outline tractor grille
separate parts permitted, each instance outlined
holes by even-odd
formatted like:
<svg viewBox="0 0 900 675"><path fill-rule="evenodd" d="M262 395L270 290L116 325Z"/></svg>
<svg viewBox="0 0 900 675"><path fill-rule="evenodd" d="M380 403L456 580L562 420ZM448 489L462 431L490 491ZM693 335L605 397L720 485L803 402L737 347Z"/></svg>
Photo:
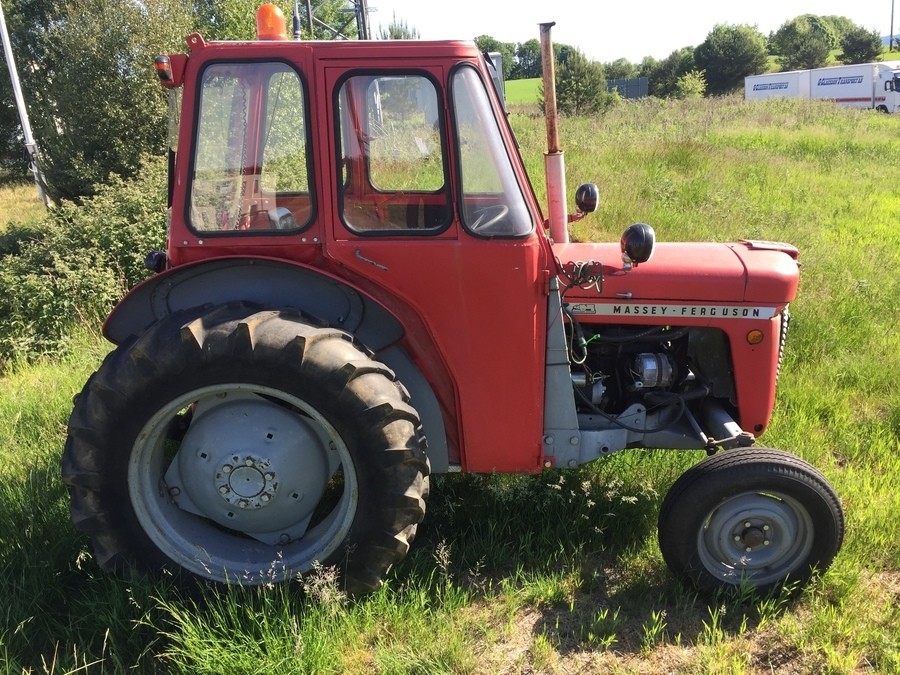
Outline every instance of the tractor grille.
<svg viewBox="0 0 900 675"><path fill-rule="evenodd" d="M782 367L784 356L785 347L790 319L789 307L787 306L781 311L781 321L778 359L776 373L776 384Z"/></svg>

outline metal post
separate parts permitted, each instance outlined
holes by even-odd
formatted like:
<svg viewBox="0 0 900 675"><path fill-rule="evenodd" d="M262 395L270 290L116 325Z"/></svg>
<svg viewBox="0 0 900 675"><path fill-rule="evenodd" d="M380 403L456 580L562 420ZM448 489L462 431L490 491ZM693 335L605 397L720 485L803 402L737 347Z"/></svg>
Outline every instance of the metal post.
<svg viewBox="0 0 900 675"><path fill-rule="evenodd" d="M33 173L39 197L47 208L51 205L49 199L43 188L45 182L40 167L38 150L31 129L14 59L2 5L0 1L0 38L2 36L3 48L12 84L13 91L17 106L24 137L25 147L29 157L30 166Z"/></svg>
<svg viewBox="0 0 900 675"><path fill-rule="evenodd" d="M354 0L354 6L356 14L358 33L358 38L361 40L367 40L371 39L369 23L367 0Z"/></svg>
<svg viewBox="0 0 900 675"><path fill-rule="evenodd" d="M894 0L892 0L891 5L891 18L890 27L889 48L889 52L892 52L894 47Z"/></svg>
<svg viewBox="0 0 900 675"><path fill-rule="evenodd" d="M545 119L548 149L545 155L545 170L547 190L549 224L551 238L555 243L564 244L569 242L567 209L565 195L566 191L564 155L560 147L558 128L558 111L556 103L555 70L554 56L551 35L551 29L556 22L539 23L545 107Z"/></svg>

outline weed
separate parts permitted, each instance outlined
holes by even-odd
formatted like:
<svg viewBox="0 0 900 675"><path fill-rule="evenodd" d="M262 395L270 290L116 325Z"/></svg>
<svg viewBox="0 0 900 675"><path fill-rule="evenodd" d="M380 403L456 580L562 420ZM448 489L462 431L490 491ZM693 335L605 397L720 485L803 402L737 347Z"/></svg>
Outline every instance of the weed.
<svg viewBox="0 0 900 675"><path fill-rule="evenodd" d="M641 643L641 649L643 653L648 653L656 646L664 640L665 630L667 625L665 621L666 614L666 610L653 610L650 621L642 626L643 633Z"/></svg>

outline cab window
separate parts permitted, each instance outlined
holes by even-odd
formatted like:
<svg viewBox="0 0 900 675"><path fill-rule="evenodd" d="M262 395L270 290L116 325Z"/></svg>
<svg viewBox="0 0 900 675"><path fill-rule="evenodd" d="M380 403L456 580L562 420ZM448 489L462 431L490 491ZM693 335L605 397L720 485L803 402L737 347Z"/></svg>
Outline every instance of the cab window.
<svg viewBox="0 0 900 675"><path fill-rule="evenodd" d="M206 233L244 231L256 234L299 230L310 222L313 212L304 90L298 74L289 65L279 62L211 64L203 72L200 86L197 130L190 190L190 224L195 231Z"/></svg>
<svg viewBox="0 0 900 675"><path fill-rule="evenodd" d="M465 66L453 73L451 91L460 171L461 197L460 209L465 227L473 234L486 237L511 237L526 236L532 232L533 225L526 202L515 173L483 82L475 69Z"/></svg>
<svg viewBox="0 0 900 675"><path fill-rule="evenodd" d="M349 229L360 234L432 234L442 231L450 222L451 210L445 161L445 135L442 131L439 100L435 86L428 78L417 74L391 75L367 74L348 77L339 87L337 96L338 156L341 219Z"/></svg>

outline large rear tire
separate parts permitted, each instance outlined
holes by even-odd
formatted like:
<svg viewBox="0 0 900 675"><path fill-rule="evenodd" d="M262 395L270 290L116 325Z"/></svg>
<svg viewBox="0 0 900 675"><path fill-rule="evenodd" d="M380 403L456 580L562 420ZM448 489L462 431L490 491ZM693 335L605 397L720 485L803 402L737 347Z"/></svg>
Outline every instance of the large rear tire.
<svg viewBox="0 0 900 675"><path fill-rule="evenodd" d="M823 475L808 463L791 454L775 450L753 448L724 452L708 457L687 471L675 482L661 505L658 524L659 544L666 563L677 576L707 591L747 584L762 594L790 582L805 583L814 571L825 571L841 547L844 529L844 520L838 497Z"/></svg>
<svg viewBox="0 0 900 675"><path fill-rule="evenodd" d="M317 564L338 566L343 586L353 594L378 588L389 568L403 558L424 515L429 470L418 414L408 403L408 394L389 369L371 358L345 331L312 326L297 314L253 309L240 305L219 308L202 316L175 315L162 320L133 341L114 350L86 384L71 415L62 473L68 487L74 524L90 535L97 560L104 568L137 567L151 572L163 569L216 582L252 585L290 580Z"/></svg>

